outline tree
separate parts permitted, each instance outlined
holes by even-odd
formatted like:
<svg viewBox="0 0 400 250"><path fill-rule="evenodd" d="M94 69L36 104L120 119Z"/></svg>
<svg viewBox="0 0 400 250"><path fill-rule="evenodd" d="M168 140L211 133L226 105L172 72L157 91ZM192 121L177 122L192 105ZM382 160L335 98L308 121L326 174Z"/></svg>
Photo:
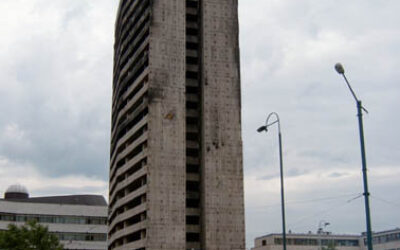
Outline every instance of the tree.
<svg viewBox="0 0 400 250"><path fill-rule="evenodd" d="M29 221L24 225L19 227L13 224L9 224L8 230L4 231L0 231L0 250L5 250L62 250L63 248L62 244L60 244L58 238L54 235L49 233L47 227L40 225L35 221Z"/></svg>
<svg viewBox="0 0 400 250"><path fill-rule="evenodd" d="M336 249L336 244L333 242L329 242L327 247L322 247L322 250L336 250L337 248Z"/></svg>

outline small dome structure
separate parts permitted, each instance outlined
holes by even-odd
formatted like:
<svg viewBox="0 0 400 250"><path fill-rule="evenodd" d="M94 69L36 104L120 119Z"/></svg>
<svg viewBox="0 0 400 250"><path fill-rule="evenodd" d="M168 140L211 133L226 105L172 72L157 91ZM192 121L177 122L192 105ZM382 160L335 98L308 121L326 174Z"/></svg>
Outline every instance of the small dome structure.
<svg viewBox="0 0 400 250"><path fill-rule="evenodd" d="M29 198L29 193L26 187L22 185L18 184L16 184L8 187L4 195L4 198L7 199L25 199Z"/></svg>

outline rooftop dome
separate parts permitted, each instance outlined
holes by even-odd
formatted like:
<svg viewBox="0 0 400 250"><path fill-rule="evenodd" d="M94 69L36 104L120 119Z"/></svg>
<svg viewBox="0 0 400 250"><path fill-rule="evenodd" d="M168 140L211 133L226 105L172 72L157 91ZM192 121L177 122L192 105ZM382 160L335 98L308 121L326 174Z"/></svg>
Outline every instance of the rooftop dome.
<svg viewBox="0 0 400 250"><path fill-rule="evenodd" d="M19 184L15 184L8 187L5 193L4 198L7 199L24 199L29 198L29 194L27 188L24 186Z"/></svg>

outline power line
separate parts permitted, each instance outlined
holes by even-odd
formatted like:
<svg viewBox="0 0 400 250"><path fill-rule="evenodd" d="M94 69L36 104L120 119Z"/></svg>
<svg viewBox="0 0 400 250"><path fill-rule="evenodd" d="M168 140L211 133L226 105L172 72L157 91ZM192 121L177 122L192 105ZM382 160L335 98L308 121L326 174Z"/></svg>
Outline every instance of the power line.
<svg viewBox="0 0 400 250"><path fill-rule="evenodd" d="M296 221L290 224L295 225L301 222L310 218L319 216L327 214L332 211L343 207L355 200L358 199L364 195L362 194L358 194L358 195L342 203L337 206L333 207L330 208L319 212L311 215L302 217Z"/></svg>
<svg viewBox="0 0 400 250"><path fill-rule="evenodd" d="M325 197L313 199L306 200L302 200L286 201L285 204L295 204L310 203L324 201L332 200L336 200L344 197L348 197L356 195L360 195L357 193L358 194L352 193L354 194L348 194L336 196ZM280 206L280 203L276 203L274 204L262 206L250 206L246 208L248 208L252 209L256 208L268 208L278 206Z"/></svg>
<svg viewBox="0 0 400 250"><path fill-rule="evenodd" d="M398 208L400 208L400 204L390 201L384 199L376 196L370 195L370 197L380 201L387 204L394 206Z"/></svg>
<svg viewBox="0 0 400 250"><path fill-rule="evenodd" d="M300 201L291 201L290 203L290 201L287 203L295 204L304 203L308 203L322 201L331 200L335 200L340 198L352 196L357 195L359 194L352 193L354 194L350 194L337 196L328 197L315 199Z"/></svg>

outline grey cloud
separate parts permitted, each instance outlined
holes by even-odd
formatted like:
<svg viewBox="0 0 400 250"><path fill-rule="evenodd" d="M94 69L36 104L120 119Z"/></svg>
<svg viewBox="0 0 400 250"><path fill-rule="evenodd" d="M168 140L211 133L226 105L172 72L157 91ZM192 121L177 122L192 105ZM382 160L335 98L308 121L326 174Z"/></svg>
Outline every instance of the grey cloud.
<svg viewBox="0 0 400 250"><path fill-rule="evenodd" d="M296 177L304 175L310 172L304 169L294 168L290 168L289 170L284 172L284 175L286 178L291 177ZM280 174L279 173L275 173L277 174L261 176L258 180L271 180L276 178L280 178Z"/></svg>
<svg viewBox="0 0 400 250"><path fill-rule="evenodd" d="M343 173L336 172L329 174L328 177L333 178L338 178L346 176L348 176L348 175L347 173Z"/></svg>
<svg viewBox="0 0 400 250"><path fill-rule="evenodd" d="M276 167L278 163L276 131L272 130L268 135L258 135L255 130L265 119L269 112L275 111L280 114L282 125L285 170L289 172L293 169L307 170L307 177L324 171L335 184L320 183L307 193L287 193L288 197L295 195L299 200L344 193L359 193L362 189L360 176L357 183L345 184L341 182L351 177L342 168L361 172L360 148L355 104L343 80L333 69L335 62L342 62L354 89L370 112L364 119L368 166L370 170L371 192L379 194L398 186L397 182L381 180L378 174L384 166L396 166L400 160L398 139L400 134L396 128L400 126L400 118L393 114L400 103L400 91L398 81L400 74L395 65L399 65L400 52L398 46L400 39L397 25L400 21L396 11L400 6L400 1L386 1L382 3L371 1L316 1L310 0L294 1L266 1L244 0L240 2L241 14L241 43L244 159L247 176L263 176L258 179L266 182L279 177ZM289 210L288 223L300 214L309 215L308 219L291 228L299 233L315 230L320 219L329 220L332 224L332 231L339 232L358 233L364 230L362 225L364 221L362 199L348 203L344 198L342 208L338 202L307 204L302 207L296 206ZM279 211L257 212L248 205L246 217L248 224L247 230L248 246L252 245L253 238L269 232L280 231ZM377 230L394 227L388 217L398 218L395 208L375 203L374 223ZM279 201L279 195L272 197L265 195L262 200ZM288 178L288 184L302 186L302 181L294 183ZM325 214L320 213L330 207L331 211ZM257 201L248 198L247 205ZM389 200L398 200L394 194ZM376 180L385 181L377 186ZM318 183L318 177L313 181Z"/></svg>
<svg viewBox="0 0 400 250"><path fill-rule="evenodd" d="M8 51L0 61L3 69L0 73L0 77L8 79L1 84L0 94L5 98L1 98L2 114L0 118L0 129L4 130L14 123L24 134L23 145L10 146L12 139L0 141L0 153L15 161L30 162L47 175L56 176L77 173L101 177L107 180L109 143L109 126L111 91L112 47L114 15L116 3L111 4L106 1L96 1L97 9L88 8L90 1L61 2L47 1L33 2L27 6L26 20L32 19L36 29L30 29L31 24L24 22L17 24L24 32L24 37L16 31L13 35L19 37L18 43L8 44ZM100 25L107 24L101 28L110 34L105 41L99 40L98 33L94 27L87 29L96 22ZM45 24L47 18L49 25L64 26L66 29L49 29ZM98 13L96 18L96 11L103 11L108 8L109 13ZM98 47L92 47L91 43L96 43ZM20 11L17 9L9 11Z"/></svg>
<svg viewBox="0 0 400 250"><path fill-rule="evenodd" d="M296 178L288 178L288 185L303 187L307 176L317 176L306 193L288 192L287 197L293 200L308 200L329 194L360 193L360 183L341 183L344 171L338 170L338 166L360 170L360 156L355 105L342 79L333 71L333 65L340 60L344 65L351 83L371 113L364 117L368 166L371 172L371 193L381 197L389 190L398 190L398 181L381 179L380 171L386 166L397 166L400 159L399 130L400 118L396 116L396 107L400 106L399 71L400 58L398 25L400 21L396 11L400 8L400 1L335 0L319 1L312 0L284 1L240 0L242 84L242 111L245 173L247 178L258 176L267 183L272 177L279 176L276 129L261 135L254 131L264 122L268 113L274 111L280 113L282 125L285 173L289 176L302 176L302 181L292 183ZM109 144L113 30L117 1L91 0L54 1L48 0L32 1L1 0L0 5L2 20L0 44L3 48L0 63L0 153L18 164L30 163L46 175L59 176L79 173L88 176L96 176L107 181ZM332 231L358 233L363 230L362 201L358 200L347 204L345 198L329 202L288 206L288 223L297 233L315 229L320 219L332 221ZM250 247L255 236L280 230L279 210L253 210L250 204L261 202L260 198L246 197L247 242ZM372 200L374 230L388 229L399 216L393 206ZM318 183L318 172L330 173L336 184ZM276 203L276 196L272 195L261 195L267 202ZM309 218L291 226L300 213ZM397 194L393 193L387 200L400 200ZM95 189L83 189L77 192L97 192ZM39 190L44 196L48 190Z"/></svg>
<svg viewBox="0 0 400 250"><path fill-rule="evenodd" d="M315 149L309 149L307 150L303 150L299 152L300 156L311 158L317 160L322 164L325 162L328 162L332 164L345 164L351 162L352 160L350 155L346 154L346 152L340 152L341 150L340 149L335 152L330 152L324 151L322 148L321 150ZM336 153L338 155L333 155Z"/></svg>

